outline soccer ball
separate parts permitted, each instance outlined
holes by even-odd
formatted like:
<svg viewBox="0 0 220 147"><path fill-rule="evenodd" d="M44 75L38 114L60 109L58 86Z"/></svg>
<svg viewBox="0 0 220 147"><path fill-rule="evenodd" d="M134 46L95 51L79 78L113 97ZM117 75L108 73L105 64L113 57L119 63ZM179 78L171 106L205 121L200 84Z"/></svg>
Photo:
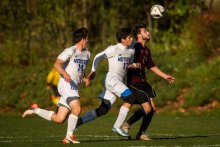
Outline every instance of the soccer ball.
<svg viewBox="0 0 220 147"><path fill-rule="evenodd" d="M159 5L153 5L151 8L150 13L153 18L158 19L162 17L163 15L164 10L165 10L163 6Z"/></svg>

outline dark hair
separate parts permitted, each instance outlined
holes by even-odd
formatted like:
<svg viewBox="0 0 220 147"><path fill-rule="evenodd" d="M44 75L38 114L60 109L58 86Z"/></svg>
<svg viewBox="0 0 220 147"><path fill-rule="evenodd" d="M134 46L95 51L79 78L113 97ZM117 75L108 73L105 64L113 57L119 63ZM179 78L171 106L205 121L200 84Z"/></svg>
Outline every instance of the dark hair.
<svg viewBox="0 0 220 147"><path fill-rule="evenodd" d="M128 36L132 34L132 32L131 28L121 28L117 30L116 35L117 41L121 43L121 39L124 39Z"/></svg>
<svg viewBox="0 0 220 147"><path fill-rule="evenodd" d="M146 24L144 23L138 23L140 24L136 24L133 28L133 35L137 40L137 36L140 32L141 27L142 28L146 28Z"/></svg>
<svg viewBox="0 0 220 147"><path fill-rule="evenodd" d="M81 39L86 39L88 36L88 29L86 28L82 28L78 29L74 32L73 37L73 41L74 43L78 43Z"/></svg>

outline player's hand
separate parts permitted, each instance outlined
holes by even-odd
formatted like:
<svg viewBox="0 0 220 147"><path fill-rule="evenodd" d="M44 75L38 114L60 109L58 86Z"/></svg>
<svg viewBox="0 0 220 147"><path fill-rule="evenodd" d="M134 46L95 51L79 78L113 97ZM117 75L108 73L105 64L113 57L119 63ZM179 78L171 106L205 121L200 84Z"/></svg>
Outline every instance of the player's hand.
<svg viewBox="0 0 220 147"><path fill-rule="evenodd" d="M141 69L142 68L142 64L140 63L134 63L136 64L135 67L136 68Z"/></svg>
<svg viewBox="0 0 220 147"><path fill-rule="evenodd" d="M175 78L169 75L167 75L166 79L170 84L175 82Z"/></svg>
<svg viewBox="0 0 220 147"><path fill-rule="evenodd" d="M92 71L88 74L87 79L92 80L95 78L95 71Z"/></svg>
<svg viewBox="0 0 220 147"><path fill-rule="evenodd" d="M69 74L68 73L64 73L63 76L65 80L65 81L70 83L72 79L71 78Z"/></svg>
<svg viewBox="0 0 220 147"><path fill-rule="evenodd" d="M133 64L129 64L127 68L128 68L138 69L136 68L141 69L142 65L141 63L131 63Z"/></svg>
<svg viewBox="0 0 220 147"><path fill-rule="evenodd" d="M83 82L86 84L84 85L88 87L90 84L90 79L84 77L83 80Z"/></svg>

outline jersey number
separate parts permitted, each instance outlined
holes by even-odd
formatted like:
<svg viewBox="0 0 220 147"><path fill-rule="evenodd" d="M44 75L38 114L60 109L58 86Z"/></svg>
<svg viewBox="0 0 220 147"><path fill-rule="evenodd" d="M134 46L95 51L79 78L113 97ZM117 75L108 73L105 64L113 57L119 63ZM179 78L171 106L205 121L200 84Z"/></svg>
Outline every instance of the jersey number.
<svg viewBox="0 0 220 147"><path fill-rule="evenodd" d="M78 71L83 71L84 66L82 65L84 64L78 64L79 66L78 67Z"/></svg>
<svg viewBox="0 0 220 147"><path fill-rule="evenodd" d="M123 69L127 69L128 63L124 63Z"/></svg>

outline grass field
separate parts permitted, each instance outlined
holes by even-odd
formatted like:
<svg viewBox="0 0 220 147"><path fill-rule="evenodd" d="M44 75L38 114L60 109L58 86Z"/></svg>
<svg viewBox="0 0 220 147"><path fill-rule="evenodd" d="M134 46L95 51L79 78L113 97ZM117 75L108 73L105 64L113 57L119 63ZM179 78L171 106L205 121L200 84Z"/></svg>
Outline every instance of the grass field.
<svg viewBox="0 0 220 147"><path fill-rule="evenodd" d="M113 147L120 146L136 147L153 146L215 146L220 146L220 110L214 110L216 111L197 115L193 114L189 115L178 114L164 113L156 114L149 129L148 128L148 133L152 139L151 141L138 141L134 139L137 131L140 124L140 121L131 128L132 140L128 140L115 134L116 133L111 132L111 128L116 118L117 114L112 112L103 117L99 118L80 127L77 132L79 138L81 142L80 144L71 144L66 146L72 146L105 147L109 146ZM66 131L66 123L59 125L49 122L38 117L29 117L22 119L19 115L14 115L0 114L0 147L9 146L15 146L30 147L37 146L39 147L44 146L53 147L60 146L64 146L61 141L65 135Z"/></svg>

